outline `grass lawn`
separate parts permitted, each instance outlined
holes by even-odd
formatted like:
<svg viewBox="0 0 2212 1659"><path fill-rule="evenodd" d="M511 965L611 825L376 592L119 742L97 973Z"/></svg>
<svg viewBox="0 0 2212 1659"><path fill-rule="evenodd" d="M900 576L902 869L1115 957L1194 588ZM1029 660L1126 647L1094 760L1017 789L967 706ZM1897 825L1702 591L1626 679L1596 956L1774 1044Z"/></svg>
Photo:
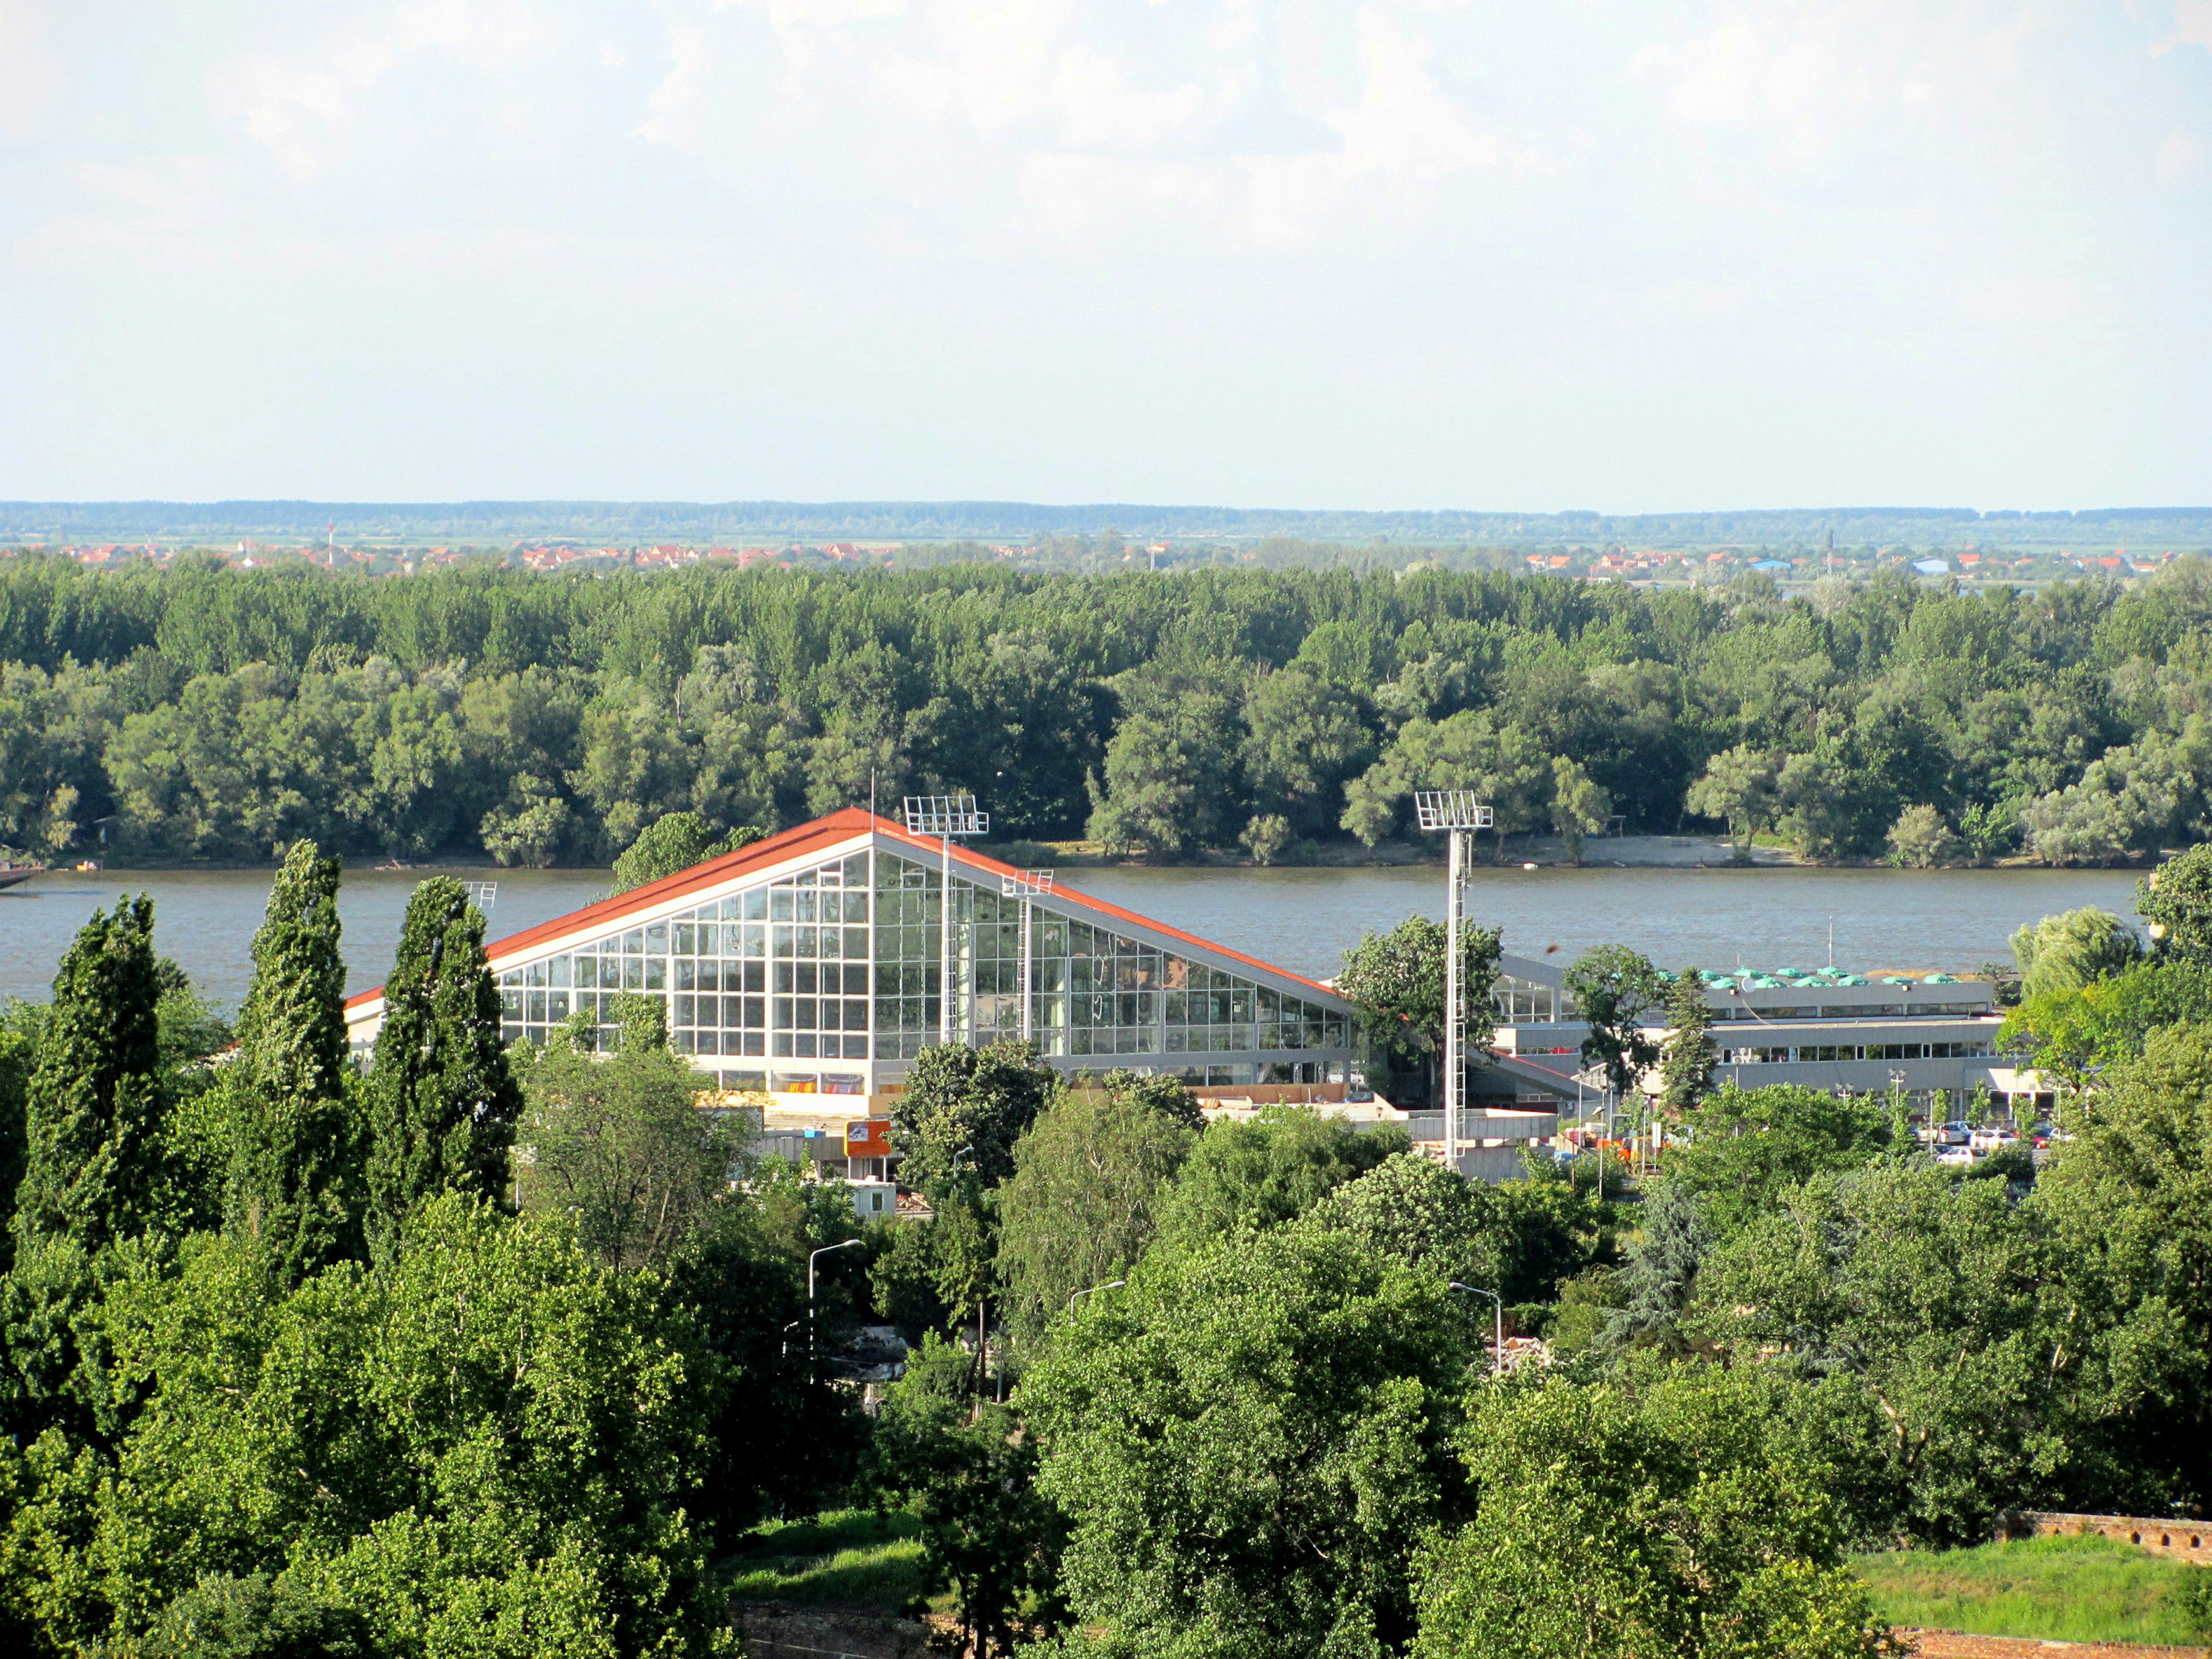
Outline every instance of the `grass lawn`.
<svg viewBox="0 0 2212 1659"><path fill-rule="evenodd" d="M921 1589L922 1549L918 1539L919 1523L909 1515L857 1510L830 1511L811 1521L769 1523L754 1534L730 1562L737 1575L731 1594L742 1600L874 1610L894 1614Z"/></svg>
<svg viewBox="0 0 2212 1659"><path fill-rule="evenodd" d="M2106 1538L2066 1536L2003 1542L1949 1552L1898 1551L1860 1556L1853 1562L1881 1617L1896 1625L1946 1628L1982 1634L2080 1642L2099 1641L2201 1646L2206 1639L2203 1626L2191 1614L2183 1593L2192 1585L2212 1587L2211 1569L2190 1566Z"/></svg>

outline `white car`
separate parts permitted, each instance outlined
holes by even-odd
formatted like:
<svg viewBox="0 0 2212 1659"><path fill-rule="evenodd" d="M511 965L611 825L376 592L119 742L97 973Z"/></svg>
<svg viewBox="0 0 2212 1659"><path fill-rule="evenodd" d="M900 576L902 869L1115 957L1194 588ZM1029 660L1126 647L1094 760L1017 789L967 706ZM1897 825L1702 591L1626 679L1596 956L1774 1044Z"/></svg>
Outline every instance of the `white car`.
<svg viewBox="0 0 2212 1659"><path fill-rule="evenodd" d="M1988 1127L1973 1130L1970 1139L1970 1146L1978 1152L1990 1152L2008 1149L2021 1145L2021 1137L2014 1129L2002 1127Z"/></svg>
<svg viewBox="0 0 2212 1659"><path fill-rule="evenodd" d="M1937 1149L1935 1155L1936 1162L1941 1164L1954 1166L1969 1166L1977 1161L1977 1152L1968 1145L1943 1145Z"/></svg>

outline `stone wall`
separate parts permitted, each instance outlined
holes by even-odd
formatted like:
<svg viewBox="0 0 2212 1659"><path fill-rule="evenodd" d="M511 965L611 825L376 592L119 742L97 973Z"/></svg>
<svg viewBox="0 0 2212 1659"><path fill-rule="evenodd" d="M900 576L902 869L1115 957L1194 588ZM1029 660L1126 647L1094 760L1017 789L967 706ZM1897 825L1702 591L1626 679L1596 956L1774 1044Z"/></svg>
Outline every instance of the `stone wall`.
<svg viewBox="0 0 2212 1659"><path fill-rule="evenodd" d="M2200 1519L2182 1519L2018 1510L2001 1514L1994 1534L1999 1540L2056 1535L2095 1534L2141 1547L2151 1553L2201 1565L2212 1565L2212 1523Z"/></svg>

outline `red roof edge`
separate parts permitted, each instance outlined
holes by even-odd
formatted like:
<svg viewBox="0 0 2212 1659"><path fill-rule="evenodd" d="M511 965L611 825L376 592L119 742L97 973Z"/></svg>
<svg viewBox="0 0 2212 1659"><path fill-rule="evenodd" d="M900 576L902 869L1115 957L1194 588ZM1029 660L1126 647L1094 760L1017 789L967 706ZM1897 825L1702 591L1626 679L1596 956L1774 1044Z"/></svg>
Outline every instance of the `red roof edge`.
<svg viewBox="0 0 2212 1659"><path fill-rule="evenodd" d="M488 957L507 955L595 925L604 926L746 873L871 831L925 854L940 855L942 843L909 832L902 824L852 806L784 831L737 850L487 945ZM1054 896L1334 996L1340 995L1318 981L1071 888L1054 886ZM956 844L952 857L963 867L1003 875L1021 873L1019 868ZM349 998L344 1006L349 1010L380 999L382 985Z"/></svg>

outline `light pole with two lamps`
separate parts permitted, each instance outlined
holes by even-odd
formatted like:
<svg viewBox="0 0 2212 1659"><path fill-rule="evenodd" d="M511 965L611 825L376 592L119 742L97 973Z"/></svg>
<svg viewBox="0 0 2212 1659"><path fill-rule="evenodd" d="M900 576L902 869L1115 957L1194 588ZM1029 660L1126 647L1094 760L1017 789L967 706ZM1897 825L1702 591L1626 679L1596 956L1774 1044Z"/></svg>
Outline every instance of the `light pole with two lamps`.
<svg viewBox="0 0 2212 1659"><path fill-rule="evenodd" d="M1460 946L1466 877L1466 839L1479 829L1493 827L1493 811L1468 791L1418 791L1414 797L1418 823L1423 831L1443 831L1448 836L1448 893L1446 912L1446 991L1444 1017L1443 1142L1446 1164L1455 1175L1461 1175L1459 1149L1465 1086L1463 974Z"/></svg>

